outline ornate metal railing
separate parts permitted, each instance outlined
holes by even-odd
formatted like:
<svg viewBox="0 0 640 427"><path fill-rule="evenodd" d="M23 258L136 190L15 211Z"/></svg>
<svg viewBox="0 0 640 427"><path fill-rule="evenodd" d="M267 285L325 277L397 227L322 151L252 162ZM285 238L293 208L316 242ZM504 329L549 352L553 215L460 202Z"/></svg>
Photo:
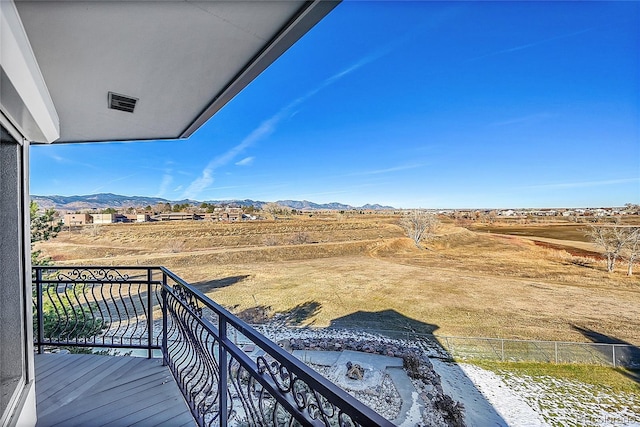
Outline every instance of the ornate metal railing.
<svg viewBox="0 0 640 427"><path fill-rule="evenodd" d="M47 267L33 267L33 292L34 338L39 352L43 352L45 347L76 347L146 349L151 358L153 349L161 349L161 281L156 269L147 267Z"/></svg>
<svg viewBox="0 0 640 427"><path fill-rule="evenodd" d="M110 347L145 348L151 358L155 349L161 349L164 363L168 365L198 425L243 426L374 426L391 426L391 423L301 362L164 267L34 267L34 294L35 344L41 352L47 346ZM239 336L245 344L241 347L229 338Z"/></svg>

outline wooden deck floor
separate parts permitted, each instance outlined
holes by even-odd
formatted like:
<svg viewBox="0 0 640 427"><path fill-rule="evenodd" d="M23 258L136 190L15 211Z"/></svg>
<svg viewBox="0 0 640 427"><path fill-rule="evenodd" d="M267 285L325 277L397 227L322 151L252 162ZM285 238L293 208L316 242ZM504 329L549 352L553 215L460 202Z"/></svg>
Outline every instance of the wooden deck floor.
<svg viewBox="0 0 640 427"><path fill-rule="evenodd" d="M194 426L195 423L183 398L168 368L163 367L160 360L131 357L116 357L93 355L59 354L35 355L36 377L37 427L62 426Z"/></svg>

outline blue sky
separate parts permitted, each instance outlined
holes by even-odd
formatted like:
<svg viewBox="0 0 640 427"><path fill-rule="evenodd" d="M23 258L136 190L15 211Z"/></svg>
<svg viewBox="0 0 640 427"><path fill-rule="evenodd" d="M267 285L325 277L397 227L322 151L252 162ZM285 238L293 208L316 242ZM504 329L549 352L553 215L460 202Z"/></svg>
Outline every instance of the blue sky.
<svg viewBox="0 0 640 427"><path fill-rule="evenodd" d="M34 146L31 151L31 193L39 195L78 195L102 192L194 200L251 199L266 201L289 199L352 204L378 203L404 208L523 207L596 207L640 203L640 2L381 2L345 1L188 140L152 142Z"/></svg>

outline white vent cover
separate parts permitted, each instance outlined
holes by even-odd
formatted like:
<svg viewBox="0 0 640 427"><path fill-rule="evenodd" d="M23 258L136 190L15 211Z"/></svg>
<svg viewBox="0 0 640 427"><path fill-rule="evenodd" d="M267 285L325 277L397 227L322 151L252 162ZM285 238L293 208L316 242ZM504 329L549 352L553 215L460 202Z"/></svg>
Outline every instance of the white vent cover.
<svg viewBox="0 0 640 427"><path fill-rule="evenodd" d="M132 97L111 92L108 92L108 105L110 109L113 109L126 112L133 113L138 99Z"/></svg>

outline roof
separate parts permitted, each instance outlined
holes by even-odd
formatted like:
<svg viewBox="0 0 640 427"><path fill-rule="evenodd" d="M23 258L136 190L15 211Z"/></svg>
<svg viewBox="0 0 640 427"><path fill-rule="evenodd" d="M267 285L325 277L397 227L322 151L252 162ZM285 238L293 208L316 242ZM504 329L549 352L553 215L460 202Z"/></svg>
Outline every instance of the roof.
<svg viewBox="0 0 640 427"><path fill-rule="evenodd" d="M337 1L166 1L38 1L16 0L15 5L59 121L59 138L54 142L71 142L172 139L188 137L220 109L337 5ZM110 93L125 96L125 103L109 109ZM125 112L127 98L136 103L133 112Z"/></svg>

